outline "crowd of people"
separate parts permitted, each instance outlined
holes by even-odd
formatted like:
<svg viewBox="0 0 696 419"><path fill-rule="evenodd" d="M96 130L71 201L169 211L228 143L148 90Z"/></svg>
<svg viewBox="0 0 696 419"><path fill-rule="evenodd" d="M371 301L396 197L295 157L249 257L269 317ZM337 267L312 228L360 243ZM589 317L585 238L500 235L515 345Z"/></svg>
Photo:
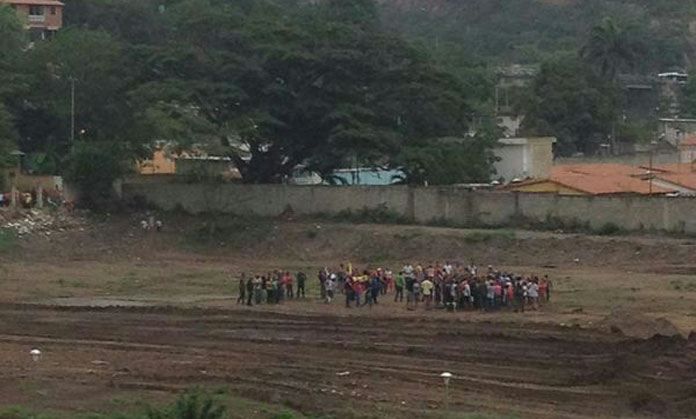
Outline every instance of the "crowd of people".
<svg viewBox="0 0 696 419"><path fill-rule="evenodd" d="M404 303L407 309L414 310L420 306L428 310L434 308L444 308L450 311L469 310L496 311L505 309L520 312L539 309L540 305L551 301L552 283L548 276L520 275L511 272L499 271L490 266L481 271L477 266L446 262L444 264L434 263L426 265L418 264L406 264L397 274L388 268L379 268L368 270L357 270L349 263L336 270L320 269L317 275L320 299L326 303L331 303L341 296L347 308L377 305L383 298L390 298L395 302ZM305 287L307 276L303 271L293 275L287 271L276 271L268 274L248 277L244 274L240 277L238 304L279 304L283 299L306 298Z"/></svg>

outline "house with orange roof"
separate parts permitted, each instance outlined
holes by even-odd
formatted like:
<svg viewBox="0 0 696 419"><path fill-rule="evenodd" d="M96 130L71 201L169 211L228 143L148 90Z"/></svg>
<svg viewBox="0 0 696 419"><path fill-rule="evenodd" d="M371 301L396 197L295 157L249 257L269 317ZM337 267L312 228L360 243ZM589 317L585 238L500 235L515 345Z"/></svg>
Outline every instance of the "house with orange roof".
<svg viewBox="0 0 696 419"><path fill-rule="evenodd" d="M8 4L14 9L25 22L30 34L32 41L49 39L55 36L56 32L62 28L64 3L56 0L0 0L0 4Z"/></svg>
<svg viewBox="0 0 696 419"><path fill-rule="evenodd" d="M691 162L687 163L679 163L655 165L651 167L645 166L640 166L653 176L652 184L662 187L676 190L681 195L691 196L696 195L696 162Z"/></svg>
<svg viewBox="0 0 696 419"><path fill-rule="evenodd" d="M650 181L648 174L645 169L617 164L580 164L576 165L566 165L553 167L550 179L532 180L509 184L502 190L531 193L555 193L561 195L620 195L624 194L639 195L664 195L678 193L677 189L659 185Z"/></svg>

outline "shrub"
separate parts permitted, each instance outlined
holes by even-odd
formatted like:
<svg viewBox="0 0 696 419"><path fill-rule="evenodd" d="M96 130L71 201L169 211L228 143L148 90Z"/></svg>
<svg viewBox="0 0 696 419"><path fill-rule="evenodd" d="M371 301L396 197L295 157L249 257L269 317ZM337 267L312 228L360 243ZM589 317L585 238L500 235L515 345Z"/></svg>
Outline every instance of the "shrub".
<svg viewBox="0 0 696 419"><path fill-rule="evenodd" d="M603 224L603 226L596 232L600 235L605 235L609 236L618 234L622 232L622 230L617 224L610 222Z"/></svg>
<svg viewBox="0 0 696 419"><path fill-rule="evenodd" d="M79 145L70 168L66 176L67 180L77 186L80 192L80 204L92 209L102 210L106 209L113 204L114 198L113 183L125 174L125 166L116 149L108 145L95 146L96 145Z"/></svg>
<svg viewBox="0 0 696 419"><path fill-rule="evenodd" d="M390 224L407 224L411 221L406 217L388 208L386 204L383 203L374 208L369 208L365 207L359 211L347 210L340 211L339 213L332 217L336 221L350 222L358 224L363 223Z"/></svg>
<svg viewBox="0 0 696 419"><path fill-rule="evenodd" d="M227 418L225 406L218 403L209 396L196 391L192 391L182 396L169 408L162 410L149 410L146 415L147 419L222 419Z"/></svg>
<svg viewBox="0 0 696 419"><path fill-rule="evenodd" d="M16 243L16 239L15 235L11 232L6 230L0 230L0 250L2 250L7 249L11 247Z"/></svg>

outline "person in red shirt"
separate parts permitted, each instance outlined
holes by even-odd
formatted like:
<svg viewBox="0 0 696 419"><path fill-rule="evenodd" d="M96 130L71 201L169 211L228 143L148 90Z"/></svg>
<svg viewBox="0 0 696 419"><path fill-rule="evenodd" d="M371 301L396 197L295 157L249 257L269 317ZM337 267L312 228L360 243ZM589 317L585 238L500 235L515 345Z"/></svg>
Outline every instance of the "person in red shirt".
<svg viewBox="0 0 696 419"><path fill-rule="evenodd" d="M294 298L293 287L293 280L292 275L287 270L283 276L282 281L282 282L285 288L285 293L287 298Z"/></svg>
<svg viewBox="0 0 696 419"><path fill-rule="evenodd" d="M507 303L508 307L512 307L513 306L514 296L514 287L513 285L510 281L506 286L506 291Z"/></svg>
<svg viewBox="0 0 696 419"><path fill-rule="evenodd" d="M353 283L353 289L355 296L356 303L356 307L360 307L361 303L361 296L363 295L364 291L364 287L362 282L358 280L354 280Z"/></svg>
<svg viewBox="0 0 696 419"><path fill-rule="evenodd" d="M497 311L502 305L502 297L503 291L502 286L500 282L496 282L494 286L494 291L495 303L494 307Z"/></svg>

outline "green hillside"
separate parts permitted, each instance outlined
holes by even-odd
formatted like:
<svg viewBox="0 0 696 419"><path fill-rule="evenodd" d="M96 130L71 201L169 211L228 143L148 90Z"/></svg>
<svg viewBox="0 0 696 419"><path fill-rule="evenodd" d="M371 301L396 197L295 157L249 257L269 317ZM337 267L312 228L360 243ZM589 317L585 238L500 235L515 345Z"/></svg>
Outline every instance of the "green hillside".
<svg viewBox="0 0 696 419"><path fill-rule="evenodd" d="M494 61L500 63L537 63L560 51L577 50L593 26L604 17L610 17L631 30L633 36L645 45L645 58L635 70L639 72L663 71L687 67L696 53L696 2L682 0L431 0L381 0L381 11L385 23L428 45L431 49L450 60L481 61Z"/></svg>

